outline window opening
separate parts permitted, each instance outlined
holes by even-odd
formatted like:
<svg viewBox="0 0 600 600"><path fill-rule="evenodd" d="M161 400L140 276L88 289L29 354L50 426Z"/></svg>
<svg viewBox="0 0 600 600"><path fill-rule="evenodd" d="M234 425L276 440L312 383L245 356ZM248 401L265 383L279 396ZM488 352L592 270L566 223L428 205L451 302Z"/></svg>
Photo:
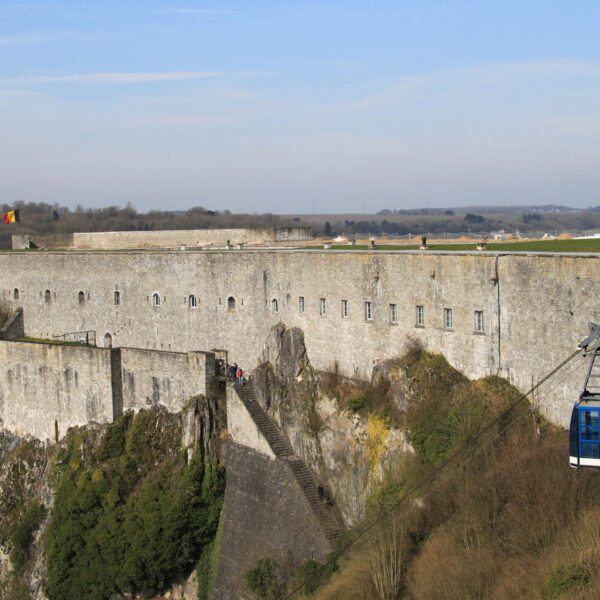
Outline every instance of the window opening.
<svg viewBox="0 0 600 600"><path fill-rule="evenodd" d="M277 299L273 299L272 302L272 309L274 313L278 313L279 311L278 301Z"/></svg>
<svg viewBox="0 0 600 600"><path fill-rule="evenodd" d="M591 410L580 409L580 425L581 455L582 458L600 458L600 413L597 409Z"/></svg>
<svg viewBox="0 0 600 600"><path fill-rule="evenodd" d="M19 291L16 287L13 292L13 298L16 300L20 299L19 298Z"/></svg>
<svg viewBox="0 0 600 600"><path fill-rule="evenodd" d="M395 324L396 322L397 324L397 309L396 304L391 304L389 305L390 317L390 322Z"/></svg>
<svg viewBox="0 0 600 600"><path fill-rule="evenodd" d="M325 298L321 298L320 301L320 315L322 316L326 316L326 300Z"/></svg>
<svg viewBox="0 0 600 600"><path fill-rule="evenodd" d="M188 300L189 306L189 308L196 308L197 306L197 298L194 296L196 295L190 295Z"/></svg>
<svg viewBox="0 0 600 600"><path fill-rule="evenodd" d="M230 296L227 300L227 310L230 311L235 311L236 307L236 302L234 297Z"/></svg>
<svg viewBox="0 0 600 600"><path fill-rule="evenodd" d="M152 297L152 305L156 307L160 306L161 303L160 296L158 293L154 293Z"/></svg>
<svg viewBox="0 0 600 600"><path fill-rule="evenodd" d="M298 303L299 309L299 313L304 314L305 312L305 301L304 297L300 296L298 300L299 300L299 305Z"/></svg>
<svg viewBox="0 0 600 600"><path fill-rule="evenodd" d="M348 308L348 300L342 300L341 302L342 318L348 318L349 313Z"/></svg>
<svg viewBox="0 0 600 600"><path fill-rule="evenodd" d="M372 320L372 303L368 301L366 302L365 303L365 319L369 321Z"/></svg>
<svg viewBox="0 0 600 600"><path fill-rule="evenodd" d="M474 314L475 318L475 331L479 333L483 333L484 331L484 320L483 311L478 311L476 310Z"/></svg>
<svg viewBox="0 0 600 600"><path fill-rule="evenodd" d="M425 326L424 325L424 306L422 305L417 305L416 308L416 326L421 327Z"/></svg>
<svg viewBox="0 0 600 600"><path fill-rule="evenodd" d="M453 327L453 318L452 309L450 308L444 308L444 328L447 329L452 329Z"/></svg>
<svg viewBox="0 0 600 600"><path fill-rule="evenodd" d="M51 294L50 290L46 290L45 293L45 301L46 303L50 303L51 301Z"/></svg>
<svg viewBox="0 0 600 600"><path fill-rule="evenodd" d="M85 295L83 291L80 291L78 294L78 301L81 305L82 304L85 302Z"/></svg>
<svg viewBox="0 0 600 600"><path fill-rule="evenodd" d="M114 305L119 305L120 303L120 293L119 291L115 291L114 294Z"/></svg>

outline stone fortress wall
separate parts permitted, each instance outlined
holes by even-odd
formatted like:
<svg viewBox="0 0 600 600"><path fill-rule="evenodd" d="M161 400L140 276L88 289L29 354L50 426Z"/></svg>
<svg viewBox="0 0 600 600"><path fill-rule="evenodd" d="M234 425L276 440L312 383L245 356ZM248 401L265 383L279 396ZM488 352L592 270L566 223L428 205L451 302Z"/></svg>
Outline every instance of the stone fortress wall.
<svg viewBox="0 0 600 600"><path fill-rule="evenodd" d="M194 349L227 348L231 362L236 361L248 372L259 362L271 325L280 322L303 329L309 358L315 367L325 369L337 362L343 374L368 376L375 361L401 354L408 335L421 340L427 349L444 354L451 364L472 378L500 374L524 391L566 357L586 334L586 322L600 319L600 306L595 302L600 292L599 255L520 254L449 252L398 252L293 250L289 249L194 252L162 251L83 252L25 252L0 254L0 300L12 309L23 307L26 335L49 338L67 332L95 330L98 343L183 353ZM585 361L580 361L578 368L541 389L537 397L542 411L554 422L565 425L584 378ZM151 384L145 395L153 397ZM47 358L39 356L40 367Z"/></svg>
<svg viewBox="0 0 600 600"><path fill-rule="evenodd" d="M56 440L65 435L69 427L95 422L110 423L125 410L137 410L160 404L177 413L192 396L205 394L214 374L214 354L202 352L175 353L132 348L110 349L39 343L0 341L0 360L3 375L0 379L0 426L22 436L29 435L42 439Z"/></svg>
<svg viewBox="0 0 600 600"><path fill-rule="evenodd" d="M93 232L40 235L32 235L12 236L12 249L42 248L65 249L97 249L110 250L128 248L174 247L181 246L192 247L209 245L250 244L309 241L313 239L312 229L308 227L293 227L287 228L239 229L218 229L139 231Z"/></svg>

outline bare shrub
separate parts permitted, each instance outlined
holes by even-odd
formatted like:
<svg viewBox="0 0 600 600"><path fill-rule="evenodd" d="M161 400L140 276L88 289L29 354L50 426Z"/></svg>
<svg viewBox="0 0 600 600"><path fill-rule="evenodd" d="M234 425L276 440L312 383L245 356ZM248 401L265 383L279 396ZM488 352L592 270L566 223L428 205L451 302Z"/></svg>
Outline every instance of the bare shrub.
<svg viewBox="0 0 600 600"><path fill-rule="evenodd" d="M339 365L337 359L329 368L329 369L323 372L320 378L320 387L323 393L332 398L335 398L339 400L339 387L342 381L342 378L339 372Z"/></svg>
<svg viewBox="0 0 600 600"><path fill-rule="evenodd" d="M464 600L468 598L487 598L494 575L497 570L497 560L493 551L488 547L480 547L475 551L465 550L456 545L448 531L441 529L427 541L418 557L413 563L407 576L409 596L417 600Z"/></svg>
<svg viewBox="0 0 600 600"><path fill-rule="evenodd" d="M405 570L408 557L408 539L405 524L398 518L389 517L385 519L376 526L368 553L371 579L379 600L394 600L398 598L403 587Z"/></svg>
<svg viewBox="0 0 600 600"><path fill-rule="evenodd" d="M405 342L403 348L403 354L405 359L410 362L417 362L425 349L422 341L418 338L412 335L407 334Z"/></svg>
<svg viewBox="0 0 600 600"><path fill-rule="evenodd" d="M310 596L316 600L377 600L378 597L371 581L369 565L364 556L359 550L355 554L350 557L344 569L335 575L331 582L319 589L314 596Z"/></svg>

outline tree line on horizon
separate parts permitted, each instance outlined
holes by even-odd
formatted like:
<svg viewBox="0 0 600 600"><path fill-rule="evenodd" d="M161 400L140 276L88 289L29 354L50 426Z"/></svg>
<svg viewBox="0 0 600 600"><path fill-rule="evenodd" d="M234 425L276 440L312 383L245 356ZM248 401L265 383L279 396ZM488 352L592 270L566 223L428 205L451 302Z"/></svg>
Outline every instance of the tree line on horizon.
<svg viewBox="0 0 600 600"><path fill-rule="evenodd" d="M139 213L130 202L125 207L111 206L104 208L85 208L79 205L73 210L59 204L14 202L11 206L4 203L1 207L2 213L16 209L20 210L20 223L5 225L0 231L0 248L12 248L11 235L42 235L64 233L109 231L139 231L240 228L283 227L298 225L297 221L269 213L257 214L234 214L228 210L218 211L209 210L200 206L184 211L151 210L145 213Z"/></svg>

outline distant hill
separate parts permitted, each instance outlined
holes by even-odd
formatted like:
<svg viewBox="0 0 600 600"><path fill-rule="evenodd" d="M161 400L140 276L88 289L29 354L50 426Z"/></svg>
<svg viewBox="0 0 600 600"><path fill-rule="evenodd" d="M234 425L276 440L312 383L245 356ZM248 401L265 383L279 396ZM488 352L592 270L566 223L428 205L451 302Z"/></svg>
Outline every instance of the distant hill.
<svg viewBox="0 0 600 600"><path fill-rule="evenodd" d="M439 215L460 214L477 213L490 214L523 213L540 212L544 213L571 212L581 212L582 209L576 209L561 205L536 205L488 206L481 205L461 207L437 208L401 209L382 209L377 212L378 215L390 215L394 214L403 215ZM588 209L594 211L600 211L600 206L595 209Z"/></svg>

